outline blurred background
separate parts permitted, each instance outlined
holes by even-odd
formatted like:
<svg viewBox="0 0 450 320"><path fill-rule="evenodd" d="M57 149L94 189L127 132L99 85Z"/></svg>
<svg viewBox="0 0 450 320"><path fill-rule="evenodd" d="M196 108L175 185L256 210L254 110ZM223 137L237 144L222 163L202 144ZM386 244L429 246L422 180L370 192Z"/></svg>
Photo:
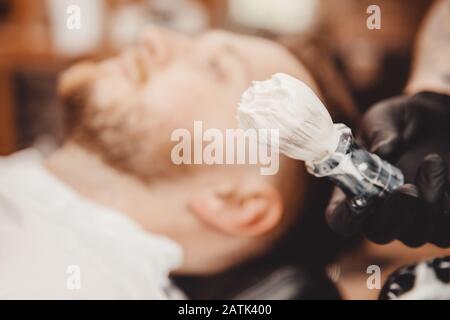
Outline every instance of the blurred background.
<svg viewBox="0 0 450 320"><path fill-rule="evenodd" d="M241 33L257 35L277 41L287 47L314 75L335 118L355 126L359 115L375 102L400 93L408 77L414 39L420 24L433 1L428 0L237 0L0 0L0 156L34 145L46 153L60 145L64 132L64 115L56 96L56 85L59 73L69 65L79 60L90 58L96 59L111 55L133 41L141 28L148 24L160 25L185 33L194 35L211 28L219 28ZM372 264L381 265L384 276L398 266L426 258L450 253L430 246L419 249L407 249L398 242L388 246L377 246L362 242L329 268L330 275L337 283L345 298L376 298L379 292L366 287L366 268ZM370 30L366 27L367 7L374 4L379 5L382 13L382 29ZM81 8L82 29L70 31L66 26L68 16L67 7L74 4Z"/></svg>

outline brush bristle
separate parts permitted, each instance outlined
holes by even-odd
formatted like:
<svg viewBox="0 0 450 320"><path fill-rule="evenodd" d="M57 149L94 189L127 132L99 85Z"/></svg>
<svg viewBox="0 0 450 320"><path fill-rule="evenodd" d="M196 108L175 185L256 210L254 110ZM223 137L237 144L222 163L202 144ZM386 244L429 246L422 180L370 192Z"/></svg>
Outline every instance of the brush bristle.
<svg viewBox="0 0 450 320"><path fill-rule="evenodd" d="M280 140L278 145L270 141L262 141L274 148L279 148L280 152L292 158L305 161L314 161L322 159L335 151L339 137L331 118L326 108L310 87L303 82L285 74L275 74L270 80L254 83L243 95L238 110L238 120L242 129L279 129L279 136Z"/></svg>

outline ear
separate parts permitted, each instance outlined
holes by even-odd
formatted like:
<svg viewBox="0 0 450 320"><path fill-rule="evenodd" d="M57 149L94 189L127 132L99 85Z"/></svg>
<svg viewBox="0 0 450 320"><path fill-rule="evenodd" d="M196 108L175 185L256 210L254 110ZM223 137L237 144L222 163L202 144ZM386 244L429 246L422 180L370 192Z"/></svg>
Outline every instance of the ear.
<svg viewBox="0 0 450 320"><path fill-rule="evenodd" d="M241 188L231 185L205 190L195 195L190 199L189 204L190 210L205 223L218 231L232 235L248 237L253 237L263 235L275 228L279 223L281 219L283 211L282 199L278 191L272 185L253 185L253 187Z"/></svg>

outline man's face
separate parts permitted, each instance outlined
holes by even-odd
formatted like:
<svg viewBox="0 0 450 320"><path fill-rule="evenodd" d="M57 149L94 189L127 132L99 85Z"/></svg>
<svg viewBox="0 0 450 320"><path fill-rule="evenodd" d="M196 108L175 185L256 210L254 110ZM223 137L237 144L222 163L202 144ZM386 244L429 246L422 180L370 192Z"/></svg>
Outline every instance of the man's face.
<svg viewBox="0 0 450 320"><path fill-rule="evenodd" d="M153 28L145 31L137 45L106 61L66 73L61 84L62 95L67 98L84 96L78 104L84 110L78 125L79 143L88 144L110 163L145 182L149 189L148 197L152 208L134 216L145 228L153 232L166 235L178 241L185 248L185 272L208 272L220 270L264 250L275 232L266 239L262 237L278 224L283 205L296 210L302 192L301 181L294 178L292 170L289 179L282 181L286 192L276 191L271 178L263 182L258 170L247 167L232 170L216 164L210 171L205 166L189 165L176 166L171 160L171 150L177 143L170 140L173 130L182 128L192 131L194 121L202 121L204 129L211 128L222 130L238 127L235 115L240 96L253 80L263 80L278 72L284 72L311 83L306 71L286 50L271 41L216 31L193 38ZM291 196L292 202L280 201Z"/></svg>
<svg viewBox="0 0 450 320"><path fill-rule="evenodd" d="M305 74L299 65L284 49L272 42L253 37L240 36L225 32L213 31L194 38L156 28L150 28L145 30L136 45L123 51L120 55L92 67L86 112L83 124L91 133L108 154L109 159L120 164L124 168L147 180L155 176L168 175L194 170L194 167L174 166L171 161L170 154L174 143L170 140L171 134L175 129L182 128L192 130L194 121L202 120L204 127L221 129L235 128L237 124L235 112L240 96L253 80L263 80L278 72L284 72L299 76Z"/></svg>

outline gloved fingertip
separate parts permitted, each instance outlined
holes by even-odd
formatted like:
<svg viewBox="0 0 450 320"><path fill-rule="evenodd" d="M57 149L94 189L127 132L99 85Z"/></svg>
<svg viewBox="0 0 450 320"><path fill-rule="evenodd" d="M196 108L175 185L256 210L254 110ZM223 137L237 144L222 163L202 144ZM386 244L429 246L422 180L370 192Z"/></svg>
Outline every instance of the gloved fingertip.
<svg viewBox="0 0 450 320"><path fill-rule="evenodd" d="M428 215L425 202L421 196L417 185L407 184L397 189L393 194L394 202L392 206L396 211L400 212L403 217L402 227L397 238L405 245L411 248L419 248L427 242L427 227Z"/></svg>
<svg viewBox="0 0 450 320"><path fill-rule="evenodd" d="M410 184L404 184L392 192L387 201L390 202L398 201L402 199L416 198L420 198L420 193L416 185Z"/></svg>
<svg viewBox="0 0 450 320"><path fill-rule="evenodd" d="M347 201L342 201L332 208L326 213L326 221L331 230L342 236L350 237L356 235L362 231L362 225L365 219L366 214L355 215L352 211Z"/></svg>
<svg viewBox="0 0 450 320"><path fill-rule="evenodd" d="M414 249L419 248L427 243L427 242L424 236L419 237L418 235L410 236L405 236L403 235L399 237L400 242L401 242L408 247Z"/></svg>
<svg viewBox="0 0 450 320"><path fill-rule="evenodd" d="M446 171L442 173L447 173L448 171L448 167L447 163L443 157L438 154L432 153L434 154L430 154L425 157L422 165L429 167L426 169L430 170L435 171L439 173L442 171Z"/></svg>
<svg viewBox="0 0 450 320"><path fill-rule="evenodd" d="M416 180L416 184L418 187L422 196L426 202L433 204L438 202L442 200L445 191L447 186L448 180L448 167L447 162L439 155L435 154L431 154L425 157L418 170Z"/></svg>
<svg viewBox="0 0 450 320"><path fill-rule="evenodd" d="M336 187L335 187L333 191L328 205L326 209L325 214L326 216L331 215L332 215L335 209L341 202L345 201L346 197L344 193L340 188Z"/></svg>
<svg viewBox="0 0 450 320"><path fill-rule="evenodd" d="M392 135L390 136L378 141L376 140L372 143L372 147L370 149L371 152L376 154L382 158L391 161L395 159L400 152L401 140L398 136Z"/></svg>
<svg viewBox="0 0 450 320"><path fill-rule="evenodd" d="M378 244L387 244L398 238L408 226L409 223L408 218L411 207L414 207L419 199L419 194L417 188L412 185L403 185L386 197L382 203L373 210L373 214L368 218L364 226L364 232L369 240Z"/></svg>

